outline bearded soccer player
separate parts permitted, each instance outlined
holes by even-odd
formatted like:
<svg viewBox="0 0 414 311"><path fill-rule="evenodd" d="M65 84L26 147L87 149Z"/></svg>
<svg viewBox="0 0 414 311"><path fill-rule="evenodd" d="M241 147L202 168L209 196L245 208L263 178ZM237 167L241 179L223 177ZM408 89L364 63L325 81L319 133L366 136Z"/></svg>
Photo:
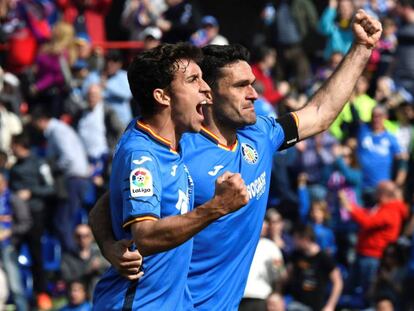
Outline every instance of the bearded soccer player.
<svg viewBox="0 0 414 311"><path fill-rule="evenodd" d="M253 88L254 76L248 63L247 52L238 46L208 46L203 49L204 57L200 64L205 79L212 89L213 106L203 106L205 118L200 134L187 134L182 137L184 160L193 177L196 207L210 199L213 195L212 186L215 177L223 170L231 170L239 172L246 182L250 200L247 206L214 222L195 236L188 280L188 284L196 310L237 310L243 293L250 266L260 234L268 197L272 155L274 151L288 147L299 141L327 129L336 117L348 99L371 54L372 49L380 37L381 31L381 24L361 10L356 14L352 27L355 35L354 45L330 79L318 90L303 109L277 119L262 117L256 118L253 104L258 95ZM123 271L124 276L137 275L137 267L133 268L127 265L137 259L138 253L123 255L117 252L121 247L108 234L110 228L101 225L107 223L108 214L105 207L107 198L103 198L92 213L91 222L98 241L100 241L107 258Z"/></svg>

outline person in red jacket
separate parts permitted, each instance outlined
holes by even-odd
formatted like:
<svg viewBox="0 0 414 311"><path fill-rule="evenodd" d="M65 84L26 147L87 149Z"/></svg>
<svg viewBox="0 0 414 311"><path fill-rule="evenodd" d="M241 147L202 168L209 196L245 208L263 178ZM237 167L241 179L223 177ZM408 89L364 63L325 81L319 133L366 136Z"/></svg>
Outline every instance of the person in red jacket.
<svg viewBox="0 0 414 311"><path fill-rule="evenodd" d="M408 216L408 209L406 205L403 201L401 192L394 182L387 180L379 183L376 190L377 205L370 209L366 209L358 206L349 200L345 192L340 192L339 195L342 205L350 214L353 220L359 225L359 229L356 249L357 251L357 258L351 273L351 277L352 289L361 286L364 294L366 295L375 278L379 263L384 251L388 244L394 242L398 239L404 219Z"/></svg>
<svg viewBox="0 0 414 311"><path fill-rule="evenodd" d="M109 11L112 1L113 0L57 0L56 3L62 11L64 21L74 25L76 33L87 33L91 39L93 44L100 42L106 41L105 21L105 17Z"/></svg>
<svg viewBox="0 0 414 311"><path fill-rule="evenodd" d="M282 100L285 95L289 92L289 84L284 81L279 84L279 88L276 88L273 80L271 74L271 72L274 67L276 63L276 51L272 48L267 47L263 46L258 49L256 59L257 57L257 61L252 66L252 71L255 76L257 81L261 82L264 88L263 93L263 97L273 105L275 105Z"/></svg>

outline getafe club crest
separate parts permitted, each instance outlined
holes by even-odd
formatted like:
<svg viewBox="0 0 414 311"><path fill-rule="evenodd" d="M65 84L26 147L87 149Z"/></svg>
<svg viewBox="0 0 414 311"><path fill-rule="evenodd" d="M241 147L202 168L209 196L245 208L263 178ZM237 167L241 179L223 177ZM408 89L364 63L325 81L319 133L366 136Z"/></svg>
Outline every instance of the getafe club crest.
<svg viewBox="0 0 414 311"><path fill-rule="evenodd" d="M244 143L243 142L241 146L242 148L242 155L245 160L250 164L254 164L257 163L258 159L258 154L256 150L251 146L248 144Z"/></svg>
<svg viewBox="0 0 414 311"><path fill-rule="evenodd" d="M153 187L152 176L149 170L148 170L144 168L136 168L131 172L130 177L130 192L132 197L137 197L152 196L153 194Z"/></svg>

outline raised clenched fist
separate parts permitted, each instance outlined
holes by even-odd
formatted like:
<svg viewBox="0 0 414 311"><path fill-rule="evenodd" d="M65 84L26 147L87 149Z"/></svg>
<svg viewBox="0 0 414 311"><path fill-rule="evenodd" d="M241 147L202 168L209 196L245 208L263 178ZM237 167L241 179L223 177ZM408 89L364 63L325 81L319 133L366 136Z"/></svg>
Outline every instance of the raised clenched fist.
<svg viewBox="0 0 414 311"><path fill-rule="evenodd" d="M357 44L361 44L364 45L370 49L374 47L380 38L382 32L382 28L381 24L377 19L373 17L368 15L364 10L360 9L355 15L354 20L352 24L352 28L355 36L355 40Z"/></svg>
<svg viewBox="0 0 414 311"><path fill-rule="evenodd" d="M214 200L216 200L218 207L223 213L223 215L233 212L239 209L247 204L249 200L249 195L245 184L240 174L236 173L237 174L226 171L224 174L217 178L216 183L215 193Z"/></svg>

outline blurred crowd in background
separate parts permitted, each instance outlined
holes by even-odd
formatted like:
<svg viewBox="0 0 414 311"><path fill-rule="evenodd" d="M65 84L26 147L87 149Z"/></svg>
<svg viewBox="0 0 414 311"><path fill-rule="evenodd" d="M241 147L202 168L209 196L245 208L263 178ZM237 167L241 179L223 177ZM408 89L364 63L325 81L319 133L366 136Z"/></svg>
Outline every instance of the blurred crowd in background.
<svg viewBox="0 0 414 311"><path fill-rule="evenodd" d="M414 179L414 0L331 0L323 2L307 0L275 0L262 5L254 23L259 25L249 43L252 69L257 79L254 86L261 97L254 103L258 115L276 116L302 108L315 91L328 79L352 44L351 19L357 9L362 8L381 20L383 27L382 37L345 108L329 130L275 155L268 211L240 310L414 310L414 220L412 216ZM88 223L88 211L107 188L112 153L118 139L131 119L140 115L138 104L133 102L125 71L131 58L141 51L168 42L188 41L197 46L235 43L220 30L220 20L191 1L181 0L126 0L119 19L107 19L113 5L112 0L0 0L0 311L5 306L19 310L91 310L91 294L97 278L109 266L94 242ZM119 49L108 47L106 33L108 23L116 25L128 33L131 45L119 44ZM234 20L245 25L248 20ZM232 16L228 11L228 24Z"/></svg>

